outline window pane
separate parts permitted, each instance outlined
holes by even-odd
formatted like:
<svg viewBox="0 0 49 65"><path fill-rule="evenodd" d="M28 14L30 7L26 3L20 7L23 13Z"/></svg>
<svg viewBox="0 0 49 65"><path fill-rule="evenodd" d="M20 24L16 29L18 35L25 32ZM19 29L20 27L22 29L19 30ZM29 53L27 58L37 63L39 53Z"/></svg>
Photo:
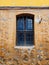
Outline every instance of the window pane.
<svg viewBox="0 0 49 65"><path fill-rule="evenodd" d="M18 18L17 25L17 30L24 30L24 18L22 17L23 18Z"/></svg>
<svg viewBox="0 0 49 65"><path fill-rule="evenodd" d="M24 33L19 31L18 33L17 31L17 46L24 46Z"/></svg>
<svg viewBox="0 0 49 65"><path fill-rule="evenodd" d="M32 30L32 19L30 18L26 18L26 30Z"/></svg>
<svg viewBox="0 0 49 65"><path fill-rule="evenodd" d="M16 45L19 46L30 46L34 45L34 37L33 39L34 35L33 32L34 34L34 21L31 16L20 16L18 17L17 18L17 31L16 29L17 33L17 41Z"/></svg>
<svg viewBox="0 0 49 65"><path fill-rule="evenodd" d="M29 46L33 45L34 43L33 42L34 40L33 36L33 32L29 31L31 32L26 32L26 45Z"/></svg>

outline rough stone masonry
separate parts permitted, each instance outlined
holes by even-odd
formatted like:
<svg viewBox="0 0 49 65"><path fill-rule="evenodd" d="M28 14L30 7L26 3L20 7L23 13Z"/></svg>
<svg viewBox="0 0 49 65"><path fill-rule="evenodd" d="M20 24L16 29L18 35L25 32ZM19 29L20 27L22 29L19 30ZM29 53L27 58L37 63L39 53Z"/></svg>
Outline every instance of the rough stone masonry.
<svg viewBox="0 0 49 65"><path fill-rule="evenodd" d="M38 8L34 7L0 7L0 65L49 65L49 8L40 8L36 7ZM24 14L27 13L34 15L34 43L35 43L33 48L15 48L16 44L16 15L22 14L23 12Z"/></svg>

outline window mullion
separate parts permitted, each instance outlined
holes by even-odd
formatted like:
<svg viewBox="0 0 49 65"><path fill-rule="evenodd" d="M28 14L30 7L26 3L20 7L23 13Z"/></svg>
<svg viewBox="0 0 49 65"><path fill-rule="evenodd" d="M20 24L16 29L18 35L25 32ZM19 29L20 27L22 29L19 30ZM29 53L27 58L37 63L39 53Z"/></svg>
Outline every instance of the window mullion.
<svg viewBox="0 0 49 65"><path fill-rule="evenodd" d="M24 44L26 47L26 17L24 17Z"/></svg>

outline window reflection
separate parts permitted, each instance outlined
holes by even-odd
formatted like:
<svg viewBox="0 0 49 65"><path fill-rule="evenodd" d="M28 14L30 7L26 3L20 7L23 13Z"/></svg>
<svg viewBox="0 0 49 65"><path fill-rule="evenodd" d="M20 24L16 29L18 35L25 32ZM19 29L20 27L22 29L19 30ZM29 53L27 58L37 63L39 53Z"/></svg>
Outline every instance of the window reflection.
<svg viewBox="0 0 49 65"><path fill-rule="evenodd" d="M18 18L17 23L17 30L24 30L24 18Z"/></svg>
<svg viewBox="0 0 49 65"><path fill-rule="evenodd" d="M26 32L26 42L27 44L25 45L29 46L33 45L33 33L31 32Z"/></svg>
<svg viewBox="0 0 49 65"><path fill-rule="evenodd" d="M24 46L24 33L22 32L17 32L17 46Z"/></svg>
<svg viewBox="0 0 49 65"><path fill-rule="evenodd" d="M32 19L26 18L26 30L32 30Z"/></svg>

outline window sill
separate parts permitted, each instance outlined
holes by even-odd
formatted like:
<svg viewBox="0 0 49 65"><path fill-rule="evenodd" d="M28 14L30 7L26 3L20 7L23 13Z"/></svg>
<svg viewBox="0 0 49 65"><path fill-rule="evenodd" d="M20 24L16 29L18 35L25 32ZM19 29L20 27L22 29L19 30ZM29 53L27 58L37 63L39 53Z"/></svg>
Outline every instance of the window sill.
<svg viewBox="0 0 49 65"><path fill-rule="evenodd" d="M22 49L32 49L36 46L32 45L34 46L16 46L13 48Z"/></svg>

